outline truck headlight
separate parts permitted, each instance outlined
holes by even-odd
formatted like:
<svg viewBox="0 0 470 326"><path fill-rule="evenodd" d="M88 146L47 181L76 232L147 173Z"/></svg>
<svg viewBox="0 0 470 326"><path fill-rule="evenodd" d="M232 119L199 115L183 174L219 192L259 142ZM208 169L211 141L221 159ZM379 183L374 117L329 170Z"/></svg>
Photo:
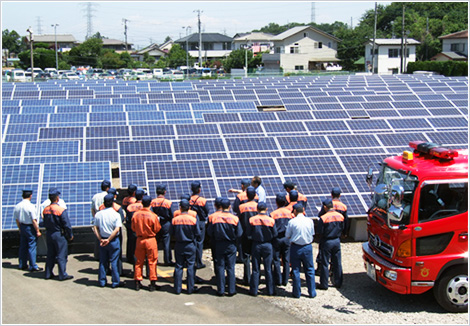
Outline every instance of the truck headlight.
<svg viewBox="0 0 470 326"><path fill-rule="evenodd" d="M396 281L397 279L397 272L388 270L387 269L384 273L384 276L389 279L393 281Z"/></svg>

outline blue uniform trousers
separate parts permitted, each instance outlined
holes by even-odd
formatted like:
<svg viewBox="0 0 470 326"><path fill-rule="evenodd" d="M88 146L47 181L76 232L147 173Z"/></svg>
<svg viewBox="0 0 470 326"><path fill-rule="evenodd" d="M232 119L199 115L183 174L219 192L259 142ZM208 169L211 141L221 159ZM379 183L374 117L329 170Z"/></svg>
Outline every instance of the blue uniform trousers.
<svg viewBox="0 0 470 326"><path fill-rule="evenodd" d="M99 276L99 282L100 286L104 287L107 282L106 276L106 272L109 268L109 265L111 265L112 281L112 287L118 286L120 281L119 265L120 243L118 237L115 237L108 245L104 246L100 246Z"/></svg>
<svg viewBox="0 0 470 326"><path fill-rule="evenodd" d="M244 267L244 271L243 282L246 286L250 284L251 274L251 262L250 264L252 242L251 240L247 238L245 234L244 234L241 239L242 255L242 260Z"/></svg>
<svg viewBox="0 0 470 326"><path fill-rule="evenodd" d="M134 232L133 232L131 228L126 225L127 235L127 239L126 254L127 262L133 265L134 265L135 261L135 256L136 242L137 238Z"/></svg>
<svg viewBox="0 0 470 326"><path fill-rule="evenodd" d="M276 285L286 285L289 279L290 263L290 242L287 237L277 238L275 245L273 245L273 273L274 281ZM282 260L282 275L281 272L281 258Z"/></svg>
<svg viewBox="0 0 470 326"><path fill-rule="evenodd" d="M20 236L19 259L19 269L28 268L28 260L29 262L29 270L35 269L39 268L36 262L37 252L37 240L36 231L32 224L20 224Z"/></svg>
<svg viewBox="0 0 470 326"><path fill-rule="evenodd" d="M66 272L66 267L68 251L68 244L66 238L59 232L54 232L50 234L47 232L47 254L45 274L45 279L51 278L53 274L53 270L56 259L58 265L59 275L59 279L62 280L68 275Z"/></svg>
<svg viewBox="0 0 470 326"><path fill-rule="evenodd" d="M186 267L187 269L187 293L189 294L193 292L195 281L195 277L194 270L195 272L196 250L196 244L193 242L175 242L175 259L174 282L175 293L181 293L182 289L183 268Z"/></svg>
<svg viewBox="0 0 470 326"><path fill-rule="evenodd" d="M201 237L200 241L197 241L196 246L196 264L195 262L196 267L200 267L203 263L202 261L203 247L205 235L206 228L206 224L205 221L199 221L199 219L197 223L199 230L200 228Z"/></svg>
<svg viewBox="0 0 470 326"><path fill-rule="evenodd" d="M331 260L334 286L339 288L342 284L343 278L342 266L341 261L341 254L340 241L339 237L334 239L328 239L320 241L321 259L320 284L323 288L328 288L329 268L330 259Z"/></svg>
<svg viewBox="0 0 470 326"><path fill-rule="evenodd" d="M217 292L222 295L225 291L226 279L225 275L225 271L227 271L228 294L232 294L236 293L236 284L235 269L237 250L237 246L235 242L225 241L218 241L215 247L216 276L217 288Z"/></svg>
<svg viewBox="0 0 470 326"><path fill-rule="evenodd" d="M301 293L301 289L300 270L301 264L303 265L309 297L313 298L316 296L315 281L315 271L313 261L312 245L310 244L305 245L301 246L293 243L292 242L290 250L290 261L292 268L293 278L293 297L300 298Z"/></svg>
<svg viewBox="0 0 470 326"><path fill-rule="evenodd" d="M263 261L265 276L266 286L268 295L274 295L274 285L272 275L272 270L273 250L271 242L257 242L253 241L252 252L252 273L250 281L250 294L256 295L258 294L258 290L260 278L260 267L261 261Z"/></svg>
<svg viewBox="0 0 470 326"><path fill-rule="evenodd" d="M160 221L161 225L161 229L157 235L157 240L161 240L163 245L164 263L167 264L171 262L172 260L172 256L170 240L170 233L169 233L171 222L169 221Z"/></svg>

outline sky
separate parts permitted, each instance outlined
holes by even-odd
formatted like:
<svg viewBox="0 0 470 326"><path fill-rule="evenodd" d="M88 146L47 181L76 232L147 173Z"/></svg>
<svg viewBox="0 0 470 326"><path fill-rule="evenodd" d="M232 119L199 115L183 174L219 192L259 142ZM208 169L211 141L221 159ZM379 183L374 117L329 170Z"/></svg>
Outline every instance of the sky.
<svg viewBox="0 0 470 326"><path fill-rule="evenodd" d="M237 33L242 33L263 27L272 22L281 25L293 22L300 23L310 23L312 16L312 3L314 4L315 22L319 24L339 21L356 26L365 12L375 7L375 1L321 1L317 2L303 1L89 1L1 1L1 20L2 30L14 30L22 36L27 34L26 30L31 27L34 34L54 34L53 24L57 24L57 34L71 34L80 42L84 41L87 34L87 8L91 9L91 34L98 32L104 37L124 41L125 25L123 19L127 20L127 40L137 50L154 43L162 43L168 35L174 40L198 31L198 16L197 9L201 11L200 15L202 32L224 34L232 37ZM391 2L378 2L378 4L387 5Z"/></svg>

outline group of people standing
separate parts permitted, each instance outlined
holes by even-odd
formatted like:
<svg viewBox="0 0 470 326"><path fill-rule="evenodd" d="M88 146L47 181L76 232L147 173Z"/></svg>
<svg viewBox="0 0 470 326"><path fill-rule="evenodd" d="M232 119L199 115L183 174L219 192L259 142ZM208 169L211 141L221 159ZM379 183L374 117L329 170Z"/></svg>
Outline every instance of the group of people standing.
<svg viewBox="0 0 470 326"><path fill-rule="evenodd" d="M257 297L263 263L267 295L276 295L278 286L286 285L291 275L293 283L293 298L301 297L300 270L303 264L309 297L316 297L316 289L328 289L331 260L332 283L336 288L342 285L340 237L347 234L348 225L347 206L340 201L341 189L334 187L330 198L325 199L318 217L306 217L307 197L296 190L296 185L289 181L284 183L284 191L276 194L277 209L270 213L266 204L266 192L261 183L261 178L257 176L241 180L241 189L232 189L228 191L237 194L233 203L226 197L219 197L214 201L215 212L211 214L208 202L201 194L201 183L197 181L191 183L191 194L182 194L178 210L172 211L172 202L165 198L167 187L164 183L156 187L157 197L153 199L132 183L127 188L128 196L122 199L122 205L116 204L117 192L108 179L102 182L100 192L93 196L91 206L93 231L96 237L95 257L99 259L98 284L103 287L107 285L107 274L111 272L111 288L121 287L123 239L121 230L124 224L127 230L126 258L134 267L135 290L142 289L143 269L146 264L150 282L149 291L160 289L157 284L158 240L163 245L163 266L174 266L174 290L176 294L182 293L183 269L187 269L186 283L188 295L198 290L194 283L202 281L196 275L197 270L206 267L202 260L203 246L206 235L210 240L218 296L232 296L236 294L235 266L237 262L243 263L243 283L248 286L250 295ZM49 201L43 209L44 226L47 232L47 246L46 278L54 277L52 270L56 260L59 266L59 280L73 278L64 271L67 259L67 241L74 239L65 204L59 197L60 193L55 187L49 190ZM41 270L35 262L35 248L30 244L33 238L40 236L38 219L30 202L32 191L23 191L23 200L15 209L15 218L21 233L20 254L20 269ZM315 286L315 274L312 245L316 233L319 238L319 252L316 260L320 277L319 285ZM170 238L174 240L174 259L173 261ZM26 261L28 256L31 262L28 268Z"/></svg>

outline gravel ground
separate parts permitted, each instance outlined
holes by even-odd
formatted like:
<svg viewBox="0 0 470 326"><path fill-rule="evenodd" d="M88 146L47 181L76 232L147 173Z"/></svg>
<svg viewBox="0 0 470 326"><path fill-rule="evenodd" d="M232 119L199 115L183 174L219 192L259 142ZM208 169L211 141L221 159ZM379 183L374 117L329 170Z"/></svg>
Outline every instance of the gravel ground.
<svg viewBox="0 0 470 326"><path fill-rule="evenodd" d="M326 291L317 290L317 297L313 299L308 298L305 283L302 281L302 295L300 299L291 298L292 286L290 282L287 286L278 287L278 295L274 297L260 295L259 297L298 317L305 323L320 324L445 324L469 324L469 313L449 313L442 309L434 299L432 291L419 295L400 295L390 291L372 281L366 274L362 258L362 242L347 242L342 244L342 260L344 276L343 286L339 289L331 287ZM243 287L239 281L243 276L243 264L236 264L237 286ZM210 250L204 250L205 260L211 260ZM264 277L262 277L260 288L261 295L264 291ZM318 251L318 245L314 244L313 254L315 259ZM317 284L320 277L315 276ZM212 268L212 263L207 266Z"/></svg>

